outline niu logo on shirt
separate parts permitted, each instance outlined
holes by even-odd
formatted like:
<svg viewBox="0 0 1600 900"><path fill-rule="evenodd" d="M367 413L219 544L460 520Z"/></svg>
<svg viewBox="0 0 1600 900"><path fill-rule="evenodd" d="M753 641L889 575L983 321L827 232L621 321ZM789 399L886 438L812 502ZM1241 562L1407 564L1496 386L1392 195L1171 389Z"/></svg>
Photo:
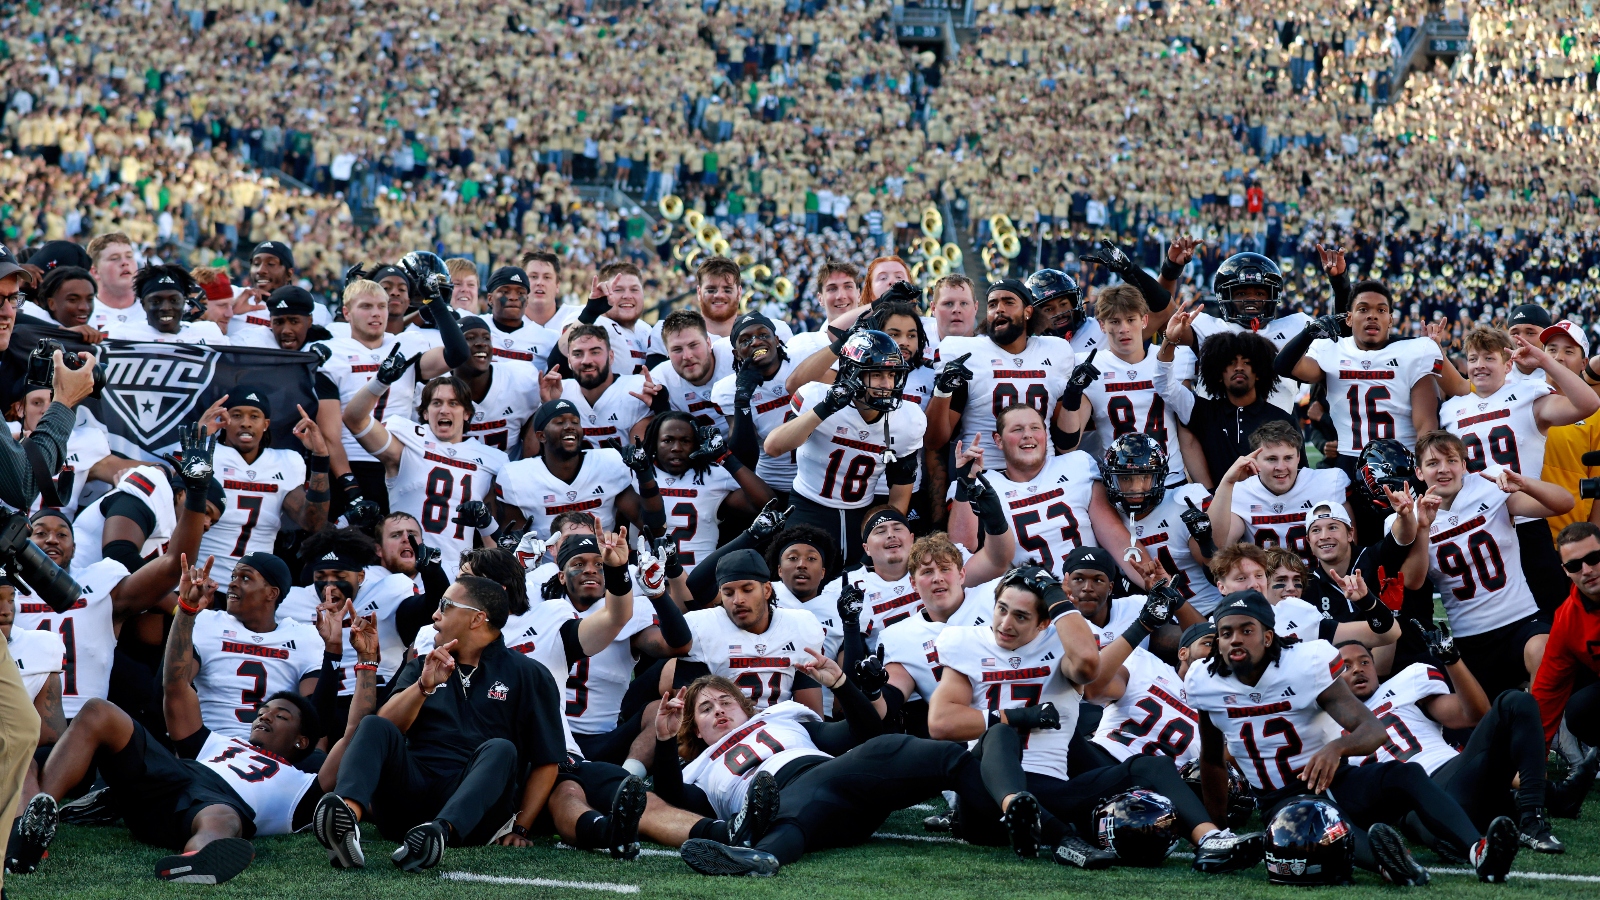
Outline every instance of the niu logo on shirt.
<svg viewBox="0 0 1600 900"><path fill-rule="evenodd" d="M487 698L495 700L504 701L508 699L509 688L502 682L496 681L487 693Z"/></svg>

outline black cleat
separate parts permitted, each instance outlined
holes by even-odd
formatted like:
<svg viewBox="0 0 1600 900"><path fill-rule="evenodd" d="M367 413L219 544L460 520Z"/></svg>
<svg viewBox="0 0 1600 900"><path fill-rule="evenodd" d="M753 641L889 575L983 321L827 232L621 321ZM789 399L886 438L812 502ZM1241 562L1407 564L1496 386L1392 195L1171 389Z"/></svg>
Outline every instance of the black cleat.
<svg viewBox="0 0 1600 900"><path fill-rule="evenodd" d="M250 841L240 838L220 838L209 843L198 851L165 857L156 863L155 870L156 877L169 882L214 885L226 882L244 871L254 859L254 849Z"/></svg>
<svg viewBox="0 0 1600 900"><path fill-rule="evenodd" d="M1261 832L1235 835L1229 830L1219 830L1203 838L1196 848L1192 869L1209 874L1219 874L1251 868L1260 863L1265 855L1265 834Z"/></svg>
<svg viewBox="0 0 1600 900"><path fill-rule="evenodd" d="M1522 816L1518 826L1519 839L1523 847L1542 853L1553 854L1560 854L1564 852L1564 845L1553 833L1542 809L1535 809L1529 811Z"/></svg>
<svg viewBox="0 0 1600 900"><path fill-rule="evenodd" d="M1520 846L1517 828L1508 817L1502 816L1493 820L1486 830L1485 835L1472 849L1470 861L1482 882L1497 884L1504 883Z"/></svg>
<svg viewBox="0 0 1600 900"><path fill-rule="evenodd" d="M120 809L116 806L112 789L107 787L89 793L59 807L59 820L63 823L84 826L113 825L122 818Z"/></svg>
<svg viewBox="0 0 1600 900"><path fill-rule="evenodd" d="M638 828L647 803L646 789L643 780L635 776L629 776L621 782L613 798L608 819L611 838L611 858L629 860L636 859L639 854Z"/></svg>
<svg viewBox="0 0 1600 900"><path fill-rule="evenodd" d="M1399 834L1393 827L1383 823L1377 823L1368 830L1369 843L1383 879L1399 886L1422 886L1429 883L1431 877L1412 857Z"/></svg>
<svg viewBox="0 0 1600 900"><path fill-rule="evenodd" d="M1112 866L1117 858L1115 853L1096 846L1074 835L1066 838L1053 850L1053 857L1058 864L1072 866L1088 870L1102 870Z"/></svg>
<svg viewBox="0 0 1600 900"><path fill-rule="evenodd" d="M330 863L336 868L364 868L365 861L360 842L360 829L354 814L340 796L330 793L324 795L318 802L314 810L312 825L315 837L328 850Z"/></svg>
<svg viewBox="0 0 1600 900"><path fill-rule="evenodd" d="M432 868L441 862L447 836L444 824L436 820L417 825L408 831L403 842L391 855L392 863L404 871L414 873Z"/></svg>
<svg viewBox="0 0 1600 900"><path fill-rule="evenodd" d="M1546 806L1550 816L1562 818L1578 818L1582 806L1600 771L1600 748L1584 745L1571 738L1564 742L1560 739L1567 736L1563 725L1563 731L1557 742L1558 753L1569 762L1566 777L1546 784Z"/></svg>
<svg viewBox="0 0 1600 900"><path fill-rule="evenodd" d="M7 871L16 874L30 874L36 871L54 837L59 819L56 801L49 794L39 793L32 798L15 821L7 848L5 866Z"/></svg>
<svg viewBox="0 0 1600 900"><path fill-rule="evenodd" d="M1025 791L1015 794L1003 815L1003 820L1009 834L1012 848L1020 858L1030 859L1038 857L1038 832L1040 816L1040 807L1036 797Z"/></svg>
<svg viewBox="0 0 1600 900"><path fill-rule="evenodd" d="M735 875L766 877L776 874L780 865L778 859L769 853L751 848L732 846L704 839L692 839L685 842L680 849L680 856L689 867L700 874L716 876Z"/></svg>
<svg viewBox="0 0 1600 900"><path fill-rule="evenodd" d="M952 826L951 817L947 815L931 815L924 818L922 823L925 830L930 832L945 833L952 831Z"/></svg>
<svg viewBox="0 0 1600 900"><path fill-rule="evenodd" d="M739 813L728 824L730 843L737 847L753 847L765 834L778 813L780 804L779 790L771 772L758 772L747 789L743 805Z"/></svg>

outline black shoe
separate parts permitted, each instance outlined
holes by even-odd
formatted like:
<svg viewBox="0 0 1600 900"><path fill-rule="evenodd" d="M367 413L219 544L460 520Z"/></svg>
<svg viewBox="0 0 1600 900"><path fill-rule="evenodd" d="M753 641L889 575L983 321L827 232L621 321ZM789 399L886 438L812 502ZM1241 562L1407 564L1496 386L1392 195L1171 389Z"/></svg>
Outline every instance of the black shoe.
<svg viewBox="0 0 1600 900"><path fill-rule="evenodd" d="M1548 783L1546 790L1546 807L1550 815L1561 818L1578 818L1582 806L1600 771L1600 748L1586 746L1572 740L1566 743L1571 746L1574 756L1568 757L1562 752L1563 758L1569 759L1570 763L1566 777L1558 781Z"/></svg>
<svg viewBox="0 0 1600 900"><path fill-rule="evenodd" d="M63 823L84 826L112 825L122 818L120 810L115 803L112 788L106 787L89 793L73 801L59 806L59 820Z"/></svg>
<svg viewBox="0 0 1600 900"><path fill-rule="evenodd" d="M1494 884L1504 883L1520 845L1517 828L1508 817L1502 816L1493 820L1488 827L1483 838L1472 848L1471 861L1481 881Z"/></svg>
<svg viewBox="0 0 1600 900"><path fill-rule="evenodd" d="M353 813L340 796L330 793L320 798L314 810L312 826L315 837L328 850L330 863L336 868L363 868L365 864L364 854L361 847L359 826Z"/></svg>
<svg viewBox="0 0 1600 900"><path fill-rule="evenodd" d="M254 859L254 849L250 841L240 838L219 838L197 851L166 857L158 861L155 867L155 876L169 882L216 885L226 882L244 871Z"/></svg>
<svg viewBox="0 0 1600 900"><path fill-rule="evenodd" d="M740 811L728 825L730 836L730 843L737 847L751 847L764 836L778 812L780 803L779 792L775 779L771 773L763 771L756 775L747 789L743 805Z"/></svg>
<svg viewBox="0 0 1600 900"><path fill-rule="evenodd" d="M1560 854L1564 852L1564 845L1553 833L1542 809L1535 809L1529 811L1522 816L1518 826L1519 839L1522 846L1541 853Z"/></svg>
<svg viewBox="0 0 1600 900"><path fill-rule="evenodd" d="M39 793L32 798L15 821L7 847L5 868L15 874L30 874L36 871L54 837L59 819L56 801L49 794Z"/></svg>
<svg viewBox="0 0 1600 900"><path fill-rule="evenodd" d="M417 825L408 831L403 842L391 855L392 863L404 871L414 873L429 869L439 864L442 859L447 836L445 826L438 820Z"/></svg>
<svg viewBox="0 0 1600 900"><path fill-rule="evenodd" d="M940 833L946 833L951 831L952 826L951 821L951 817L947 815L931 815L923 818L923 826L926 831Z"/></svg>
<svg viewBox="0 0 1600 900"><path fill-rule="evenodd" d="M1009 834L1012 848L1020 858L1030 859L1038 857L1038 832L1040 816L1040 807L1038 801L1031 793L1025 791L1015 794L1003 815L1003 820Z"/></svg>
<svg viewBox="0 0 1600 900"><path fill-rule="evenodd" d="M611 838L610 855L615 859L633 860L639 856L638 828L647 803L646 789L642 779L630 775L621 782L613 798L608 821Z"/></svg>
<svg viewBox="0 0 1600 900"><path fill-rule="evenodd" d="M1203 838L1196 848L1192 869L1209 874L1219 874L1251 868L1260 863L1265 855L1265 834L1261 832L1235 835L1229 830L1219 830Z"/></svg>
<svg viewBox="0 0 1600 900"><path fill-rule="evenodd" d="M1383 823L1377 823L1368 830L1369 843L1383 879L1399 886L1422 886L1429 883L1431 877L1412 857L1399 834L1393 827Z"/></svg>
<svg viewBox="0 0 1600 900"><path fill-rule="evenodd" d="M1072 866L1088 870L1103 870L1113 865L1117 859L1116 854L1091 844L1076 836L1068 836L1053 850L1053 857L1058 864Z"/></svg>
<svg viewBox="0 0 1600 900"><path fill-rule="evenodd" d="M717 876L728 875L740 875L764 877L776 874L780 865L778 859L769 853L751 848L731 846L704 839L692 839L685 842L680 849L680 856L689 867L700 874Z"/></svg>

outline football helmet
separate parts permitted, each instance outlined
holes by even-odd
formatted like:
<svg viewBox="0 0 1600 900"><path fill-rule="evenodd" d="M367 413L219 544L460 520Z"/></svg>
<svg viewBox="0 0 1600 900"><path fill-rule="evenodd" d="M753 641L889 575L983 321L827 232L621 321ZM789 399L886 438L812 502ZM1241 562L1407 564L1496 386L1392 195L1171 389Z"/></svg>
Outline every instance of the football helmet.
<svg viewBox="0 0 1600 900"><path fill-rule="evenodd" d="M1227 766L1229 781L1226 821L1227 827L1240 831L1246 824L1257 806L1254 796L1243 772L1235 762L1230 761ZM1197 797L1203 798L1201 785L1200 766L1198 760L1192 760L1183 765L1179 771L1180 777L1191 786Z"/></svg>
<svg viewBox="0 0 1600 900"><path fill-rule="evenodd" d="M1350 826L1337 808L1325 800L1307 795L1289 801L1280 807L1268 823L1266 859L1270 884L1312 886L1351 884L1354 853L1354 836Z"/></svg>
<svg viewBox="0 0 1600 900"><path fill-rule="evenodd" d="M414 250L405 254L397 265L408 274L408 282L412 281L411 273L419 273L425 278L436 276L447 283L450 279L448 270L443 260L435 253L423 250ZM412 301L421 302L428 294L428 284L410 283Z"/></svg>
<svg viewBox="0 0 1600 900"><path fill-rule="evenodd" d="M1070 311L1053 316L1048 329L1051 334L1067 335L1076 331L1085 320L1080 287L1074 278L1060 270L1046 268L1032 274L1024 282L1032 294L1033 300L1031 306L1036 310L1057 299L1067 299L1071 302Z"/></svg>
<svg viewBox="0 0 1600 900"><path fill-rule="evenodd" d="M1390 506L1382 488L1386 486L1391 490L1402 493L1413 481L1415 465L1413 454L1402 443L1394 439L1378 439L1369 442L1359 455L1357 465L1357 482L1360 495L1376 510L1386 512L1390 510Z"/></svg>
<svg viewBox="0 0 1600 900"><path fill-rule="evenodd" d="M1146 433L1132 432L1116 438L1106 450L1100 465L1108 500L1131 514L1153 509L1162 502L1166 488L1165 483L1168 473L1167 456L1159 441ZM1141 493L1130 492L1122 484L1119 478L1150 476L1150 485Z"/></svg>
<svg viewBox="0 0 1600 900"><path fill-rule="evenodd" d="M910 368L895 341L884 332L873 330L858 330L846 339L840 351L839 379L854 378L861 386L857 394L870 408L883 412L889 412L900 407ZM866 386L865 377L873 372L890 372L894 378L892 389L886 394Z"/></svg>
<svg viewBox="0 0 1600 900"><path fill-rule="evenodd" d="M1275 318L1284 283L1282 272L1276 263L1259 253L1242 252L1229 257L1221 263L1213 278L1212 289L1217 298L1223 319L1254 331L1258 330L1267 322ZM1267 297L1259 301L1235 300L1234 293L1237 289L1258 287L1266 289ZM1247 311L1242 304L1250 303L1256 307Z"/></svg>
<svg viewBox="0 0 1600 900"><path fill-rule="evenodd" d="M1151 867L1161 865L1178 839L1176 810L1168 797L1148 790L1136 789L1115 795L1099 805L1091 815L1097 841L1102 848L1113 851L1124 864Z"/></svg>

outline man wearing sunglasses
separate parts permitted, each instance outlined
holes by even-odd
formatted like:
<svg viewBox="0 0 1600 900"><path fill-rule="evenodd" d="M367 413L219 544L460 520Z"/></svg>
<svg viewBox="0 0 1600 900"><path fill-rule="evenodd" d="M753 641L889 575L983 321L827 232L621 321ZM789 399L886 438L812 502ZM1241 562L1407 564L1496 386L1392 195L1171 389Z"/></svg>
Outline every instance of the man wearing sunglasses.
<svg viewBox="0 0 1600 900"><path fill-rule="evenodd" d="M1530 689L1539 705L1547 741L1557 740L1565 718L1565 733L1557 743L1566 746L1568 736L1583 746L1560 748L1574 769L1564 782L1552 784L1547 805L1553 815L1574 815L1595 778L1597 763L1595 745L1600 744L1600 607L1600 528L1589 522L1577 522L1564 527L1555 540L1562 565L1573 585L1569 598L1556 610L1544 656Z"/></svg>

